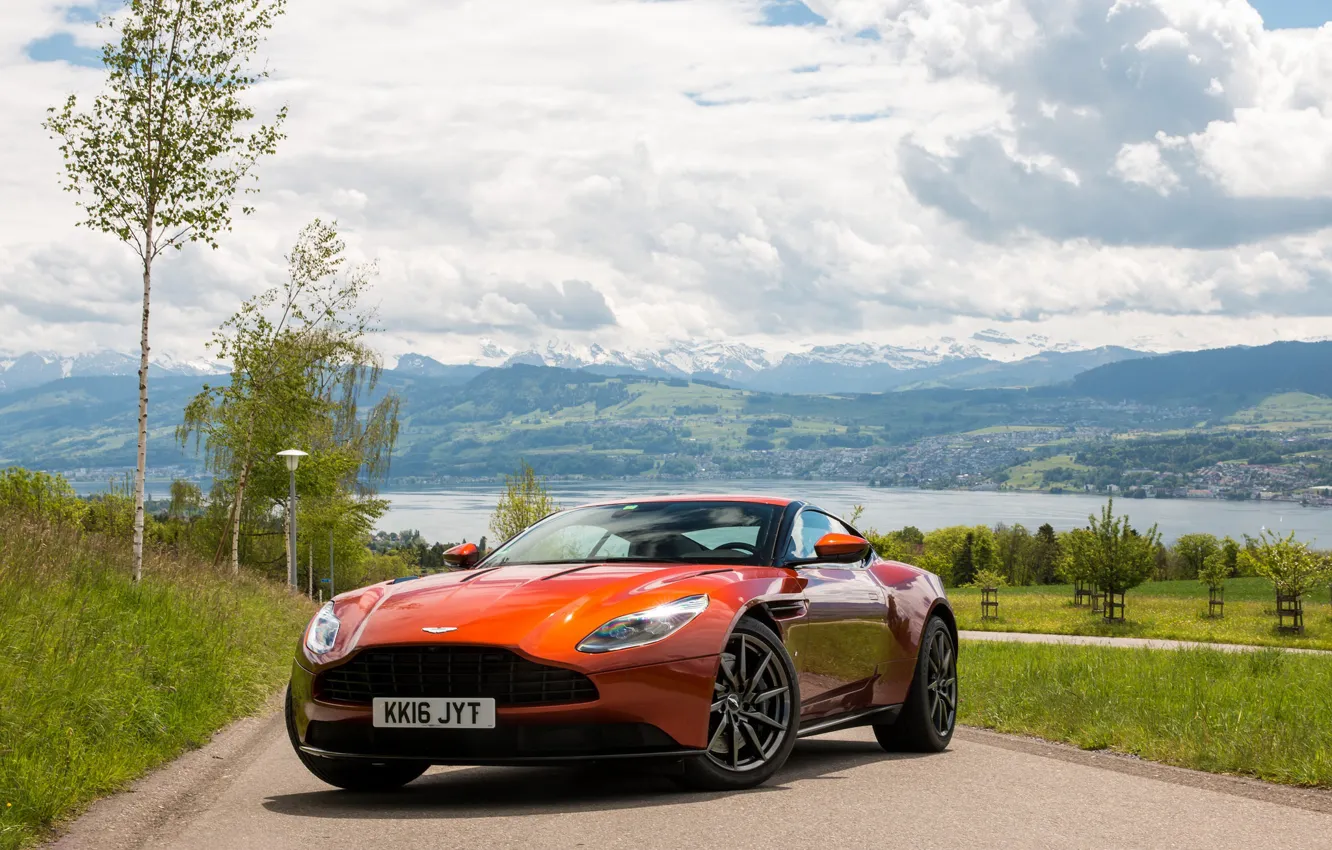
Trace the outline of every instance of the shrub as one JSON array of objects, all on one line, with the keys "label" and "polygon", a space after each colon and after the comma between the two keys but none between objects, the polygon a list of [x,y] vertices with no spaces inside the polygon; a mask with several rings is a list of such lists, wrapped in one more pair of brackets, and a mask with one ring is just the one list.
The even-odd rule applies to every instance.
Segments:
[{"label": "shrub", "polygon": [[495,535],[497,544],[506,541],[559,508],[545,487],[544,479],[538,478],[530,465],[522,460],[517,476],[506,476],[505,489],[490,520],[490,529]]},{"label": "shrub", "polygon": [[0,510],[23,513],[28,516],[64,526],[82,524],[88,508],[77,496],[68,481],[61,476],[27,470],[20,467],[10,467],[0,471]]},{"label": "shrub", "polygon": [[864,535],[875,551],[883,558],[904,563],[915,563],[915,546],[899,537],[895,532],[884,535],[880,535],[872,530],[866,530]]},{"label": "shrub", "polygon": [[1175,557],[1176,575],[1167,575],[1168,578],[1194,579],[1199,577],[1207,558],[1220,551],[1220,543],[1214,535],[1204,533],[1184,534],[1176,540],[1173,548]]}]

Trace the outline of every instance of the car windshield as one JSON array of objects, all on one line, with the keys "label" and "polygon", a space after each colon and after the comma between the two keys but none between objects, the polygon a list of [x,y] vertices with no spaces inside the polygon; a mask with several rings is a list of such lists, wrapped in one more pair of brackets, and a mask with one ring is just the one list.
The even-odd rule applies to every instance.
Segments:
[{"label": "car windshield", "polygon": [[760,503],[691,501],[661,501],[575,508],[549,517],[500,547],[481,566],[492,567],[513,564],[584,563],[614,561],[655,561],[720,562],[755,565],[766,563],[781,514],[781,506]]}]

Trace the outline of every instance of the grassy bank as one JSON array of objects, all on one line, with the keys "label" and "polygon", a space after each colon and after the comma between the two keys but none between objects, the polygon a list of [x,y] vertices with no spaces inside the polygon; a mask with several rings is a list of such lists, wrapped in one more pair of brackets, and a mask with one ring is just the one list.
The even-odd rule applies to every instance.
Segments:
[{"label": "grassy bank", "polygon": [[962,629],[1135,637],[1274,646],[1332,649],[1332,612],[1325,589],[1304,599],[1305,635],[1289,636],[1276,631],[1274,591],[1270,582],[1260,578],[1240,578],[1226,581],[1224,619],[1214,619],[1207,617],[1207,588],[1196,581],[1150,582],[1126,594],[1126,623],[1109,624],[1087,607],[1073,608],[1071,585],[1004,588],[1000,591],[1000,618],[996,621],[980,621],[980,592],[972,587],[948,590]]},{"label": "grassy bank", "polygon": [[1332,787],[1332,663],[1332,659],[1288,654],[1275,649],[1239,655],[1210,650],[1160,651],[1098,647],[1052,646],[972,642],[960,652],[961,723],[1069,743],[1085,749],[1109,749],[1160,762],[1207,771],[1254,776],[1269,781],[1308,786]]},{"label": "grassy bank", "polygon": [[47,525],[19,515],[0,513],[0,654],[0,806],[0,850],[20,847],[41,838],[53,823],[78,811],[84,804],[207,739],[215,729],[263,704],[285,679],[298,635],[312,608],[268,582],[216,572],[204,564],[183,563],[159,552],[148,555],[141,585],[129,582],[129,544]]}]

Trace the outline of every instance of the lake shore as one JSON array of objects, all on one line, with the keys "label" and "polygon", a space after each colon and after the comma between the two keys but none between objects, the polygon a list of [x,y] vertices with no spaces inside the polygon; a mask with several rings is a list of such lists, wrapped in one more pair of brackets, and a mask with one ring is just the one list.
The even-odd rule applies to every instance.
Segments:
[{"label": "lake shore", "polygon": [[[588,480],[547,482],[557,503],[565,507],[597,501],[657,495],[699,494],[723,492],[804,499],[837,514],[849,514],[855,504],[865,507],[859,526],[885,531],[912,524],[924,531],[951,525],[1021,524],[1033,530],[1047,521],[1058,531],[1082,526],[1108,497],[1097,494],[1056,494],[1015,491],[927,490],[871,487],[859,482],[780,479],[656,480]],[[1202,532],[1239,538],[1244,534],[1257,535],[1267,527],[1283,533],[1294,531],[1298,539],[1332,545],[1332,511],[1283,501],[1232,501],[1217,499],[1116,499],[1120,512],[1128,514],[1136,527],[1157,524],[1167,542],[1187,533]],[[391,508],[377,526],[384,531],[419,530],[426,538],[444,542],[475,541],[487,533],[488,518],[504,486],[500,481],[428,489],[384,491]]]}]

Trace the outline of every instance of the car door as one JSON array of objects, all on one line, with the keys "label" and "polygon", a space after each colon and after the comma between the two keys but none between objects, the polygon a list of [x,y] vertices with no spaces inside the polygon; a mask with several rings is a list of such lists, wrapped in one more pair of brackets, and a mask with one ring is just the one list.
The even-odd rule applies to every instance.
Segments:
[{"label": "car door", "polygon": [[[867,570],[867,562],[853,563],[809,563],[795,567],[805,584],[804,593],[809,605],[805,616],[787,624],[787,641],[800,681],[802,716],[812,718],[833,715],[868,707],[884,641],[883,631],[887,613],[884,592]],[[838,520],[816,509],[806,507],[796,516],[784,550],[783,563],[816,557],[814,546],[825,533],[856,533]]]}]

